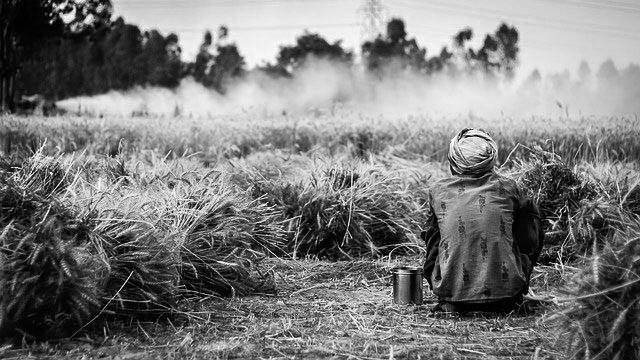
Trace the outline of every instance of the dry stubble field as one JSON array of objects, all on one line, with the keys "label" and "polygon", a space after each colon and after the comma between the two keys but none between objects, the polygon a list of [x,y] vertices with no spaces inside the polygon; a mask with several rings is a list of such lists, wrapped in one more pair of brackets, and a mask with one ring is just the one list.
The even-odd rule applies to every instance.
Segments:
[{"label": "dry stubble field", "polygon": [[[98,330],[91,335],[71,340],[56,341],[30,346],[24,349],[5,349],[2,357],[19,359],[56,358],[169,359],[197,359],[226,358],[255,359],[259,358],[280,359],[304,358],[365,359],[562,359],[562,353],[556,349],[558,339],[551,324],[544,321],[558,307],[551,302],[546,302],[530,314],[468,314],[464,316],[430,312],[436,300],[426,291],[424,304],[420,306],[393,305],[389,269],[398,264],[415,264],[421,260],[415,257],[400,257],[393,262],[368,260],[333,262],[313,260],[270,260],[269,264],[276,273],[277,293],[227,299],[209,298],[184,306],[185,315],[173,318],[148,321],[135,320],[105,324],[104,335]],[[532,290],[540,297],[554,297],[561,272],[558,268],[543,267],[535,272]]]}]

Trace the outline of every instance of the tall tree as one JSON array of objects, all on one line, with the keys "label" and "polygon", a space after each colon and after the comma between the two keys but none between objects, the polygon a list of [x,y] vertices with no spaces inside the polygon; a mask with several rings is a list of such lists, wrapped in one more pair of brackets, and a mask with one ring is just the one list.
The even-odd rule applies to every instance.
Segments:
[{"label": "tall tree", "polygon": [[425,69],[427,64],[426,55],[426,49],[419,46],[415,39],[407,39],[407,34],[404,23],[401,19],[395,18],[387,22],[386,37],[378,36],[374,41],[367,41],[362,44],[362,52],[366,67],[370,70],[374,71],[378,71],[382,70],[391,64],[399,65],[401,69],[410,68],[418,70]]},{"label": "tall tree", "polygon": [[204,35],[203,42],[197,55],[195,61],[191,66],[191,73],[195,80],[207,87],[213,88],[221,93],[225,93],[228,80],[243,75],[245,63],[235,44],[227,42],[227,37],[229,33],[229,29],[224,25],[219,27],[217,35],[218,37],[213,54],[210,49],[214,43],[212,35],[210,31],[206,31]]},{"label": "tall tree", "polygon": [[140,63],[142,69],[145,73],[145,82],[151,85],[166,87],[174,87],[178,85],[182,74],[181,49],[178,43],[178,36],[172,33],[165,37],[156,30],[145,32],[143,43]]},{"label": "tall tree", "polygon": [[503,23],[498,28],[494,34],[487,34],[484,40],[482,47],[477,51],[469,50],[470,57],[476,62],[477,66],[487,73],[492,74],[495,72],[501,72],[509,78],[513,77],[518,61],[519,45],[518,47],[519,33],[515,27],[511,27]]},{"label": "tall tree", "polygon": [[47,38],[62,36],[66,32],[74,34],[80,34],[92,31],[109,23],[112,11],[112,6],[110,0],[1,0],[0,5],[0,111],[14,111],[14,98],[16,77],[19,72],[22,62],[36,51]]},{"label": "tall tree", "polygon": [[244,73],[244,59],[240,54],[235,44],[229,44],[227,45],[221,45],[217,46],[217,53],[213,58],[213,65],[210,74],[211,82],[213,86],[219,93],[226,93],[228,83],[231,79],[239,77]]},{"label": "tall tree", "polygon": [[141,32],[137,26],[125,22],[123,18],[118,18],[110,26],[86,35],[67,36],[49,39],[42,44],[40,48],[22,62],[22,71],[19,72],[17,94],[41,94],[49,98],[58,99],[73,96],[103,93],[109,90],[122,90],[138,85],[150,85],[174,88],[185,74],[184,64],[181,59],[181,50],[178,44],[178,38],[174,33],[166,36],[155,30]]},{"label": "tall tree", "polygon": [[206,77],[212,64],[213,55],[210,53],[210,49],[214,40],[210,31],[206,31],[203,38],[203,42],[195,59],[195,63],[193,65],[192,74],[195,80],[201,83],[206,86],[209,86],[208,81]]},{"label": "tall tree", "polygon": [[327,59],[333,61],[341,62],[350,64],[352,60],[352,52],[345,50],[342,46],[341,41],[330,43],[319,34],[306,32],[297,38],[295,45],[281,46],[277,59],[277,63],[280,68],[291,74],[305,63],[310,56],[321,59]]},{"label": "tall tree", "polygon": [[596,75],[599,82],[604,83],[611,83],[615,81],[619,78],[620,74],[615,64],[611,59],[607,59],[606,61],[601,64]]},{"label": "tall tree", "polygon": [[588,81],[591,76],[591,70],[587,62],[583,60],[582,60],[579,66],[578,71],[578,77],[580,81],[580,82],[584,83]]},{"label": "tall tree", "polygon": [[498,43],[500,68],[504,73],[510,77],[513,77],[518,61],[519,45],[518,47],[519,34],[515,27],[511,27],[503,23],[499,27],[495,34]]},{"label": "tall tree", "polygon": [[137,84],[144,83],[145,75],[144,64],[141,63],[143,34],[136,25],[126,23],[123,18],[119,17],[114,23],[111,30],[105,38],[103,47],[105,52],[105,67],[108,84],[108,89],[125,89]]}]

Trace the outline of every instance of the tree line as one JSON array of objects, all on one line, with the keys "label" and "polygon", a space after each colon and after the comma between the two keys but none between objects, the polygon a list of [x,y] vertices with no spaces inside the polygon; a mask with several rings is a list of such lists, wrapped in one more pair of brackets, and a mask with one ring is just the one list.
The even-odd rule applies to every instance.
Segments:
[{"label": "tree line", "polygon": [[[0,41],[0,109],[13,110],[15,97],[22,95],[41,94],[47,98],[60,99],[74,96],[99,94],[111,90],[123,90],[138,85],[148,85],[172,88],[178,86],[183,78],[190,76],[203,85],[223,94],[232,80],[252,72],[261,72],[274,77],[293,77],[310,57],[330,60],[350,66],[354,65],[353,51],[345,48],[340,41],[330,42],[318,33],[305,32],[296,38],[294,44],[281,46],[276,59],[271,63],[248,69],[243,57],[235,44],[225,42],[229,29],[222,25],[215,36],[209,31],[205,32],[198,53],[193,61],[183,61],[178,36],[172,33],[164,35],[156,30],[144,31],[120,18],[112,20],[112,6],[110,0],[86,0],[80,1],[58,0],[3,0],[0,4],[0,19],[3,31]],[[503,23],[493,34],[487,34],[480,48],[473,49],[467,45],[474,33],[468,27],[454,35],[451,49],[445,47],[430,57],[426,49],[408,35],[403,20],[395,18],[388,21],[385,33],[361,44],[362,64],[369,72],[382,76],[389,72],[410,70],[428,76],[440,73],[455,74],[480,71],[491,76],[513,76],[518,60],[518,30]]]}]

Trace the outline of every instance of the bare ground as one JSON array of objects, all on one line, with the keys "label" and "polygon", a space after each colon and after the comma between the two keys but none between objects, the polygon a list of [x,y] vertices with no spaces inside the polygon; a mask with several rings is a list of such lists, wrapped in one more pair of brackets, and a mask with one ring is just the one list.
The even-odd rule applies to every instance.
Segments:
[{"label": "bare ground", "polygon": [[[8,344],[0,347],[0,357],[27,359],[43,358],[168,359],[254,358],[277,359],[303,358],[370,359],[553,359],[565,357],[555,348],[558,343],[551,323],[543,320],[556,309],[550,301],[538,307],[533,315],[507,314],[502,315],[476,314],[463,316],[429,311],[436,300],[425,291],[425,303],[421,306],[393,305],[389,269],[399,264],[418,264],[419,258],[402,258],[394,261],[374,261],[328,262],[313,260],[268,260],[267,264],[276,273],[277,293],[230,299],[211,298],[197,302],[184,302],[184,314],[150,322],[135,321],[103,323],[80,337],[39,343]],[[553,295],[561,279],[562,268],[542,267],[535,271],[532,289],[537,295]]]}]

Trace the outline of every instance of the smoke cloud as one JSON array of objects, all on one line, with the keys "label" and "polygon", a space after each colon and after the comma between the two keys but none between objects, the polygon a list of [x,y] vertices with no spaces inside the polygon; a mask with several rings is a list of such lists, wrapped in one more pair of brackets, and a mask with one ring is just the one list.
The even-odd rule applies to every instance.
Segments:
[{"label": "smoke cloud", "polygon": [[273,78],[256,71],[227,85],[227,92],[223,95],[188,78],[183,80],[177,88],[136,87],[127,91],[113,91],[100,95],[67,99],[57,102],[58,106],[72,113],[131,116],[137,114],[202,117],[252,113],[260,115],[291,114],[319,111],[347,110],[369,115],[403,116],[418,114],[437,116],[466,116],[470,114],[486,117],[543,115],[548,116],[623,115],[640,113],[640,66],[632,64],[619,71],[611,61],[603,63],[594,75],[584,62],[575,75],[566,72],[542,76],[536,71],[522,81],[510,81],[482,74],[448,72],[430,77],[408,71],[393,71],[389,69],[380,74],[372,74],[357,67],[351,67],[322,60],[309,59],[293,78]]}]

